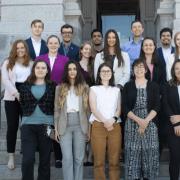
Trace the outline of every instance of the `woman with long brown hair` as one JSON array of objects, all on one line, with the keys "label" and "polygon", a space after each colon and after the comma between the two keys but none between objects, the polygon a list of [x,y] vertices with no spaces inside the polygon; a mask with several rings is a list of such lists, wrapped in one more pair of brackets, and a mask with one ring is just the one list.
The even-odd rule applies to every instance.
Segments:
[{"label": "woman with long brown hair", "polygon": [[88,134],[88,116],[89,112],[88,103],[88,94],[89,88],[81,74],[79,64],[74,61],[68,61],[65,67],[61,85],[56,87],[55,104],[55,112],[54,116],[55,124],[56,140],[60,142],[62,153],[62,160],[63,176],[65,180],[83,180],[83,162],[85,150],[85,144]]},{"label": "woman with long brown hair", "polygon": [[7,121],[7,151],[9,155],[8,168],[10,169],[14,169],[15,167],[14,160],[14,156],[16,143],[17,133],[19,122],[20,113],[19,98],[19,93],[18,89],[21,84],[26,80],[30,73],[32,65],[32,63],[29,56],[28,48],[25,41],[23,40],[16,40],[13,44],[8,58],[5,60],[2,66],[2,82],[4,86],[5,90],[4,98],[3,98],[5,102],[5,110]]},{"label": "woman with long brown hair", "polygon": [[104,38],[104,47],[103,51],[97,54],[95,58],[94,65],[94,76],[96,81],[98,69],[100,65],[101,64],[105,62],[109,64],[112,68],[114,73],[115,83],[115,85],[117,85],[121,88],[123,88],[124,84],[129,81],[130,75],[130,62],[129,55],[125,52],[121,51],[120,45],[120,41],[117,32],[113,29],[111,29],[107,31]]}]

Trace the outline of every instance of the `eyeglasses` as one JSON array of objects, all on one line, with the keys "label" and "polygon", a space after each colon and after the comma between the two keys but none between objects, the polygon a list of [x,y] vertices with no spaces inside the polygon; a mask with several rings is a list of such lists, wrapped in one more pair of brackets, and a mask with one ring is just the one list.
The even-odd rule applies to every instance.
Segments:
[{"label": "eyeglasses", "polygon": [[62,32],[63,35],[71,35],[73,33],[71,32]]},{"label": "eyeglasses", "polygon": [[111,70],[104,70],[100,71],[101,73],[106,74],[107,72],[107,74],[111,73]]}]

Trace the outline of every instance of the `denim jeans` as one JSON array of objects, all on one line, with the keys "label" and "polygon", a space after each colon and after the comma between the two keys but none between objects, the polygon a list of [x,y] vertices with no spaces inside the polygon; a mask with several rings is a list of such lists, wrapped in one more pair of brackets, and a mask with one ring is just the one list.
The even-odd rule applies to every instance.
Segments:
[{"label": "denim jeans", "polygon": [[83,180],[83,162],[85,150],[85,136],[82,131],[80,125],[79,114],[77,113],[68,113],[67,117],[68,117],[67,127],[66,131],[64,135],[60,137],[60,142],[62,153],[62,165],[64,180]]}]

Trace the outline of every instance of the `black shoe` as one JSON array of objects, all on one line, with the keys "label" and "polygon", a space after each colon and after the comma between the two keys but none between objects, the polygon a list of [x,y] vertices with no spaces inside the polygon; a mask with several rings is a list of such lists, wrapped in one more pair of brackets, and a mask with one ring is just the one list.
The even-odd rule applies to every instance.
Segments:
[{"label": "black shoe", "polygon": [[87,162],[87,166],[93,166],[93,162]]},{"label": "black shoe", "polygon": [[62,164],[61,160],[56,160],[55,163],[55,167],[58,168],[62,168]]}]

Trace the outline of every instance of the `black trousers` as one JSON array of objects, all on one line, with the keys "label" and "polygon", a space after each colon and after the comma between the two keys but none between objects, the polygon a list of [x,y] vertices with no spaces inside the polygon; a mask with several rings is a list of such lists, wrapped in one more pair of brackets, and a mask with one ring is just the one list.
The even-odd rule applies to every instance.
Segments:
[{"label": "black trousers", "polygon": [[45,135],[45,126],[43,125],[22,125],[21,129],[21,133],[22,153],[22,180],[34,180],[34,168],[35,156],[36,148],[38,145],[39,155],[39,159],[38,176],[37,180],[50,180],[50,158],[52,142],[50,138]]},{"label": "black trousers", "polygon": [[176,136],[172,131],[172,133],[168,135],[168,141],[170,153],[170,161],[169,166],[170,180],[177,180],[179,179],[180,165],[180,137]]},{"label": "black trousers", "polygon": [[13,153],[15,152],[15,148],[16,144],[17,134],[19,123],[20,111],[21,113],[20,109],[20,105],[18,101],[16,100],[14,101],[5,101],[5,110],[7,121],[7,132],[6,136],[7,144],[7,152],[9,153]]}]

